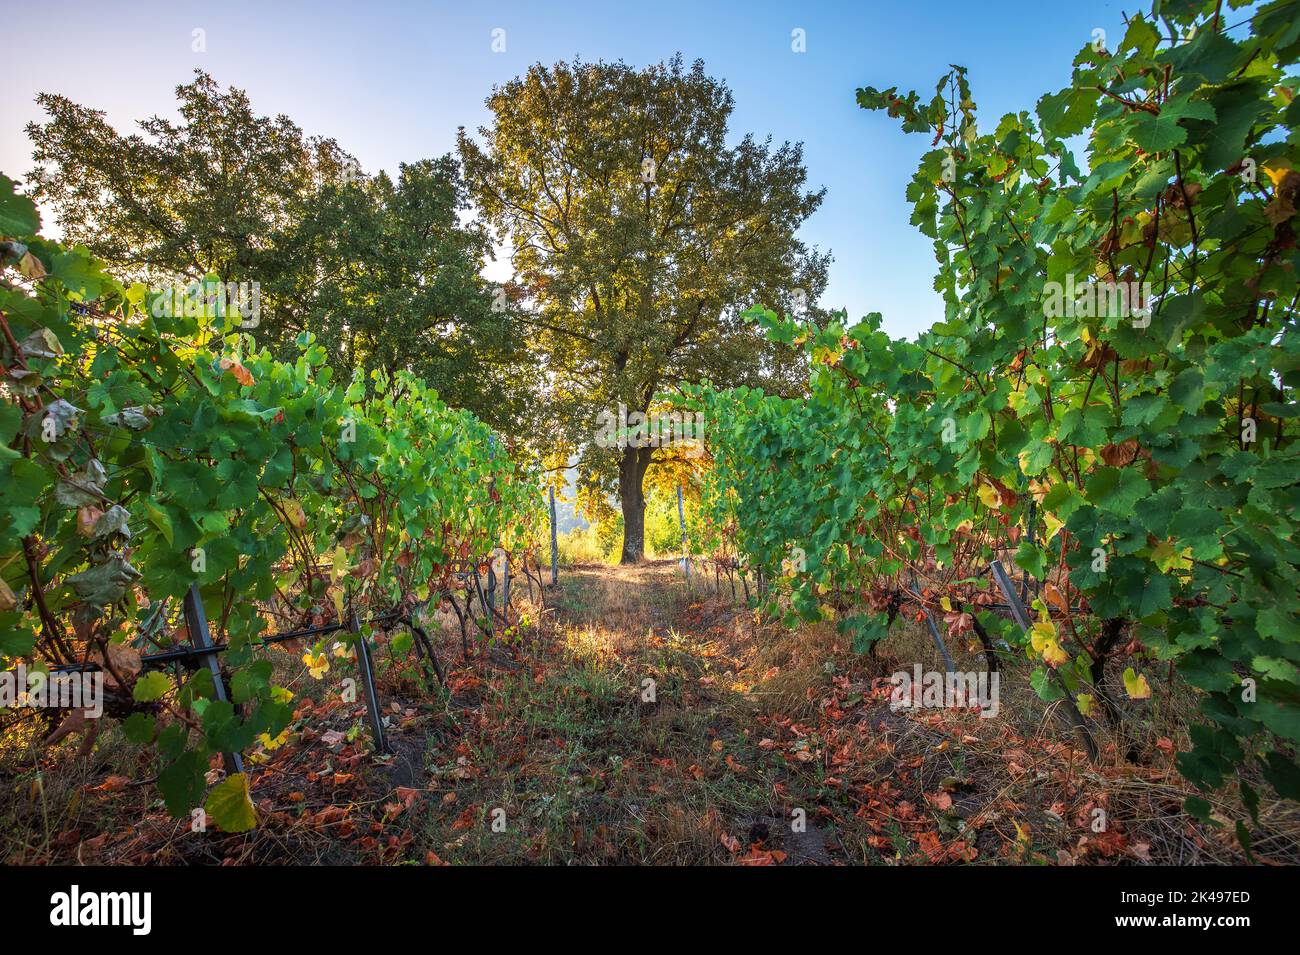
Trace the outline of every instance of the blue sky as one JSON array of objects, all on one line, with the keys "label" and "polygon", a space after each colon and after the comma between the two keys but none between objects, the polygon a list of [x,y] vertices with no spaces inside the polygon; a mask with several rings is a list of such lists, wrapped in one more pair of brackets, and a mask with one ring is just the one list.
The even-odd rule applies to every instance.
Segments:
[{"label": "blue sky", "polygon": [[[38,16],[10,16],[6,23],[6,82],[0,86],[0,170],[17,177],[32,166],[23,124],[39,116],[32,99],[38,91],[56,92],[103,111],[119,130],[131,130],[139,117],[174,112],[173,89],[201,66],[221,84],[245,88],[261,114],[285,113],[311,134],[334,136],[370,172],[450,151],[458,125],[475,129],[489,119],[484,101],[490,90],[539,61],[606,59],[644,65],[680,52],[729,84],[736,100],[731,132],[804,142],[810,185],[827,187],[824,205],[802,228],[804,241],[834,253],[824,307],[847,308],[852,317],[880,310],[889,333],[910,337],[940,317],[930,244],[911,227],[904,189],[927,140],[903,134],[889,117],[858,109],[853,94],[862,85],[929,91],[950,62],[967,66],[985,126],[1007,111],[1032,108],[1037,96],[1066,85],[1073,56],[1098,26],[1115,38],[1123,33],[1118,2],[750,2],[529,2],[509,3],[381,2],[106,2],[45,0]],[[807,52],[791,52],[791,30],[805,30]],[[493,29],[505,29],[506,52],[491,51]],[[205,30],[206,52],[192,50],[195,29]]]}]

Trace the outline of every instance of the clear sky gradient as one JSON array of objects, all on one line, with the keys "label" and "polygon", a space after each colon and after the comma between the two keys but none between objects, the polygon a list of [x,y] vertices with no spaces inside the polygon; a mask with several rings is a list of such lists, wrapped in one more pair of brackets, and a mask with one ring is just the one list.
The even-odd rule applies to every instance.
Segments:
[{"label": "clear sky gradient", "polygon": [[[681,52],[687,60],[703,59],[709,73],[726,81],[736,97],[731,132],[804,142],[810,186],[827,188],[824,205],[802,228],[804,241],[834,254],[824,307],[847,309],[852,317],[880,310],[890,334],[909,337],[941,317],[930,244],[911,227],[904,189],[927,140],[903,134],[891,119],[858,108],[854,90],[865,85],[929,91],[950,62],[966,65],[985,127],[1009,110],[1032,109],[1038,96],[1066,85],[1073,56],[1099,26],[1116,38],[1123,32],[1119,2],[746,2],[521,2],[513,3],[435,2],[134,2],[46,0],[35,14],[6,18],[5,83],[0,86],[0,170],[17,179],[33,165],[23,125],[39,116],[33,97],[44,90],[102,110],[120,131],[133,131],[136,120],[152,114],[174,115],[174,89],[202,67],[221,84],[246,89],[260,114],[286,113],[309,134],[333,136],[371,172],[453,150],[457,126],[475,130],[489,120],[484,101],[491,89],[541,61],[605,59],[643,66]],[[807,52],[791,52],[791,30],[806,32]],[[493,53],[493,29],[506,30],[506,52]],[[194,29],[205,30],[206,52],[192,51]],[[503,278],[501,263],[488,273]]]}]

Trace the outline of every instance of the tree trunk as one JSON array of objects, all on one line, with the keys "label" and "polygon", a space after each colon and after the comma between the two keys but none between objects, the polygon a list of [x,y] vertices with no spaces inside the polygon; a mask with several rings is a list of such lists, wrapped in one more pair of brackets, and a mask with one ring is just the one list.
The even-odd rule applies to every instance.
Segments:
[{"label": "tree trunk", "polygon": [[652,447],[628,447],[623,450],[619,465],[619,493],[624,525],[623,543],[620,564],[635,564],[644,560],[644,528],[645,500],[643,492],[643,479],[651,460]]}]

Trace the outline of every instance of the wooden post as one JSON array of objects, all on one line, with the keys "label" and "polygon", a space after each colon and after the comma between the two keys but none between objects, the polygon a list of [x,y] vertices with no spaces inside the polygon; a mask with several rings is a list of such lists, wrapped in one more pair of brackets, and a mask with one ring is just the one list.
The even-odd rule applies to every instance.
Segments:
[{"label": "wooden post", "polygon": [[558,556],[557,523],[555,496],[553,486],[549,491],[550,524],[551,538],[551,556],[552,586],[556,584],[558,576]]},{"label": "wooden post", "polygon": [[383,725],[374,679],[373,664],[367,639],[361,632],[358,618],[355,612],[351,612],[348,629],[356,636],[355,647],[359,670],[363,684],[363,689],[376,751],[381,754],[390,753]]},{"label": "wooden post", "polygon": [[[198,585],[194,582],[186,593],[183,602],[183,611],[192,644],[197,648],[208,649],[213,645]],[[230,702],[220,668],[216,653],[209,652],[204,655],[205,664],[211,674],[217,699],[223,702]],[[243,773],[244,767],[241,754],[237,752],[225,752],[222,757],[228,774]]]},{"label": "wooden post", "polygon": [[[1048,667],[1047,671],[1057,683],[1063,694],[1062,703],[1080,739],[1093,762],[1099,759],[1099,750],[1089,731],[1082,715],[1078,709],[1073,697],[1055,668]],[[1031,625],[1027,612],[1015,593],[1014,585],[999,560],[991,561],[990,568],[1017,625],[1026,633],[1030,632]]]}]

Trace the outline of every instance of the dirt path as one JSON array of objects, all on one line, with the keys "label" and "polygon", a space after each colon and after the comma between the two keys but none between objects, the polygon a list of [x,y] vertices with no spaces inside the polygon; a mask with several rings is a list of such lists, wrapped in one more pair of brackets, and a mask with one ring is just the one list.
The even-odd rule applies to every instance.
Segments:
[{"label": "dirt path", "polygon": [[676,563],[664,560],[632,568],[581,566],[562,573],[559,591],[549,596],[554,615],[539,646],[483,676],[470,676],[451,699],[474,703],[458,745],[433,775],[449,784],[442,803],[459,811],[451,826],[462,834],[431,848],[445,861],[492,862],[721,863],[739,859],[758,864],[831,861],[812,810],[792,822],[789,787],[781,760],[763,745],[769,731],[759,723],[759,707],[746,693],[752,643],[740,608],[687,591]]},{"label": "dirt path", "polygon": [[[931,671],[942,666],[920,625],[900,624],[873,660],[852,652],[832,622],[788,630],[759,624],[725,584],[720,595],[687,588],[674,561],[662,561],[631,568],[592,566],[565,569],[547,601],[551,608],[524,649],[474,661],[454,676],[455,745],[430,749],[428,797],[435,808],[411,846],[431,860],[472,863],[774,864],[1105,863],[1165,860],[1222,861],[1233,851],[1222,835],[1189,827],[1169,747],[1155,748],[1149,761],[1136,766],[1118,757],[1112,744],[1102,764],[1091,766],[1038,704],[1023,666],[1004,672],[1003,713],[989,720],[973,709],[890,710],[890,672],[919,663]],[[961,667],[983,668],[978,647],[953,646]],[[1094,828],[1098,808],[1108,820],[1102,832]]]}]

